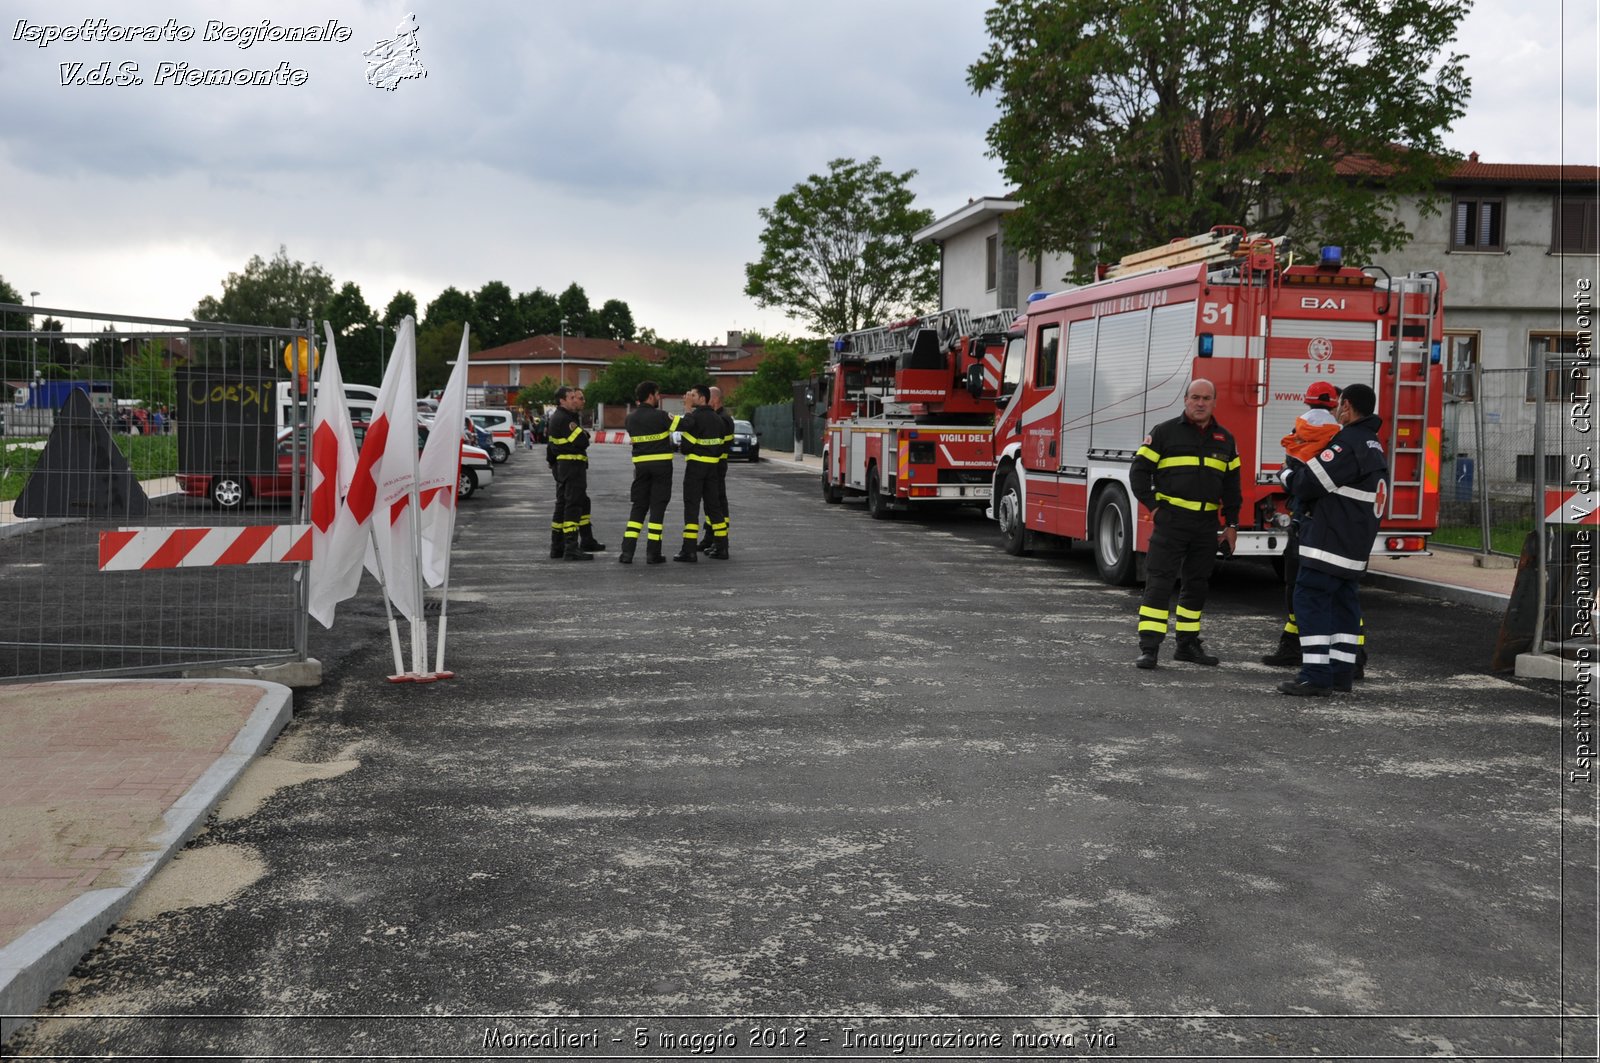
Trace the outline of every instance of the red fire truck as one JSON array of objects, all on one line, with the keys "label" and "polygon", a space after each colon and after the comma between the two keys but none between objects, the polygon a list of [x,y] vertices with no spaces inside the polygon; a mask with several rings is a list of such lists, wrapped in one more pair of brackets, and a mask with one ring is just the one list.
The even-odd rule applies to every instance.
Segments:
[{"label": "red fire truck", "polygon": [[836,337],[817,400],[828,411],[823,451],[822,491],[825,501],[838,504],[847,494],[865,497],[868,514],[879,520],[914,505],[933,503],[985,504],[990,497],[993,463],[991,434],[1000,364],[1014,309],[975,315],[959,308]]},{"label": "red fire truck", "polygon": [[1337,248],[1325,248],[1316,264],[1281,265],[1276,241],[1222,226],[1210,233],[1127,257],[1105,280],[1032,301],[1008,335],[993,443],[996,460],[990,517],[998,522],[1006,551],[1022,555],[1040,535],[1091,543],[1100,577],[1111,584],[1132,584],[1151,533],[1150,514],[1134,503],[1128,475],[1136,451],[1152,425],[1182,414],[1187,382],[1204,377],[1216,385],[1215,419],[1235,435],[1240,453],[1244,502],[1235,554],[1263,557],[1281,556],[1286,540],[1285,495],[1275,475],[1285,459],[1280,441],[1306,407],[1302,398],[1312,381],[1374,386],[1392,473],[1374,555],[1424,554],[1437,517],[1442,397],[1441,359],[1443,278],[1437,271],[1393,277],[1380,268],[1344,266]]}]

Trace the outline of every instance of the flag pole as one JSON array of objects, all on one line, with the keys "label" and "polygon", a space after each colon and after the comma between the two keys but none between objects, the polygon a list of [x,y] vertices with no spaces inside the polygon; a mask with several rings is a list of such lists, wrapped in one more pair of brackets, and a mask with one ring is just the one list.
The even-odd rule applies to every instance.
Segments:
[{"label": "flag pole", "polygon": [[[437,634],[437,648],[435,674],[437,678],[443,679],[454,678],[455,673],[444,668],[450,576],[449,553],[447,549],[444,578],[441,590],[441,612]],[[453,547],[453,536],[459,501],[459,463],[458,466],[458,486],[452,490],[452,506],[448,524],[449,534],[447,541]]]},{"label": "flag pole", "polygon": [[[380,587],[385,606],[395,666],[395,672],[387,677],[390,682],[397,683],[412,681],[413,677],[405,672],[398,626],[380,564],[375,575]],[[372,549],[376,552],[377,548],[376,527],[369,522],[369,538]]]}]

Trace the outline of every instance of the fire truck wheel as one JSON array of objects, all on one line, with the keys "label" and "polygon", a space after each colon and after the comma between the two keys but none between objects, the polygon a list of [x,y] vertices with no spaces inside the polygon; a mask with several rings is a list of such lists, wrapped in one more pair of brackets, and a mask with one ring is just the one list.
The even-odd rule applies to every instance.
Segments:
[{"label": "fire truck wheel", "polygon": [[1015,470],[1006,473],[995,509],[1001,532],[1003,547],[1008,554],[1022,556],[1030,553],[1020,494],[1020,486]]},{"label": "fire truck wheel", "polygon": [[822,492],[824,501],[829,504],[838,504],[842,502],[842,491],[830,481],[829,475],[826,469],[828,459],[824,456],[824,471],[822,475]]},{"label": "fire truck wheel", "polygon": [[1137,564],[1135,546],[1135,530],[1127,497],[1121,486],[1112,486],[1103,491],[1096,500],[1090,527],[1097,570],[1103,582],[1116,586],[1126,586],[1136,582]]},{"label": "fire truck wheel", "polygon": [[866,487],[866,506],[868,514],[874,519],[881,520],[890,518],[893,514],[885,497],[881,492],[877,470],[875,466],[867,472]]}]

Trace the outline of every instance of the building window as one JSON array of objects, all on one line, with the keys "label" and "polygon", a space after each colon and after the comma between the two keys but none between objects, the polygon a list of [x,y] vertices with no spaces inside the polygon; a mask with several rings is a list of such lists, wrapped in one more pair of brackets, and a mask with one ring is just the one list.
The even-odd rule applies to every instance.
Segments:
[{"label": "building window", "polygon": [[1551,249],[1553,253],[1594,254],[1600,249],[1600,208],[1600,201],[1594,198],[1558,196],[1555,204],[1554,225]]},{"label": "building window", "polygon": [[582,389],[588,387],[591,377],[591,369],[584,368],[579,370],[578,379],[578,387]]},{"label": "building window", "polygon": [[1501,198],[1480,198],[1470,199],[1458,198],[1453,202],[1452,219],[1451,250],[1480,251],[1499,251],[1504,249],[1503,221],[1504,203]]},{"label": "building window", "polygon": [[1591,393],[1592,351],[1586,346],[1580,351],[1577,333],[1534,333],[1530,335],[1527,401],[1532,402],[1538,397],[1535,380],[1541,353],[1545,364],[1542,393],[1545,402],[1569,402],[1578,398],[1587,398]]},{"label": "building window", "polygon": [[1446,397],[1459,401],[1470,402],[1475,400],[1475,387],[1473,371],[1478,362],[1479,337],[1478,333],[1462,334],[1447,333],[1444,337],[1444,384]]},{"label": "building window", "polygon": [[986,290],[991,291],[995,290],[997,286],[998,266],[998,234],[987,237],[985,246],[986,272]]},{"label": "building window", "polygon": [[1035,266],[1033,288],[1035,292],[1043,289],[1043,261],[1041,256],[1035,261]]}]

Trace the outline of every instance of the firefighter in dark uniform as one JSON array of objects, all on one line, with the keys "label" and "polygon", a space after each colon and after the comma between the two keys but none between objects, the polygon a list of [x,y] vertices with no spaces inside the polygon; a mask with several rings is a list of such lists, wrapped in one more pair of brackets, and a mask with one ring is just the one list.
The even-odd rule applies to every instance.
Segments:
[{"label": "firefighter in dark uniform", "polygon": [[1174,585],[1181,579],[1174,626],[1178,643],[1173,659],[1214,666],[1220,659],[1206,652],[1199,634],[1205,600],[1218,549],[1218,513],[1223,519],[1222,538],[1230,554],[1236,542],[1238,519],[1242,501],[1239,458],[1233,435],[1214,420],[1215,388],[1209,380],[1195,379],[1187,387],[1183,415],[1155,426],[1139,448],[1130,471],[1130,485],[1139,502],[1152,511],[1154,526],[1147,557],[1145,591],[1139,612],[1138,634],[1140,653],[1135,665],[1142,669],[1156,668],[1159,648],[1167,630]]},{"label": "firefighter in dark uniform", "polygon": [[1278,685],[1279,692],[1297,696],[1325,696],[1335,691],[1349,692],[1359,653],[1362,631],[1358,587],[1360,576],[1366,569],[1384,505],[1388,475],[1387,459],[1377,434],[1383,422],[1374,415],[1376,396],[1370,385],[1352,384],[1343,389],[1334,415],[1342,427],[1324,450],[1306,462],[1289,460],[1279,476],[1292,497],[1315,505],[1301,523],[1299,539],[1299,565],[1293,604],[1300,637],[1301,665],[1297,678]]},{"label": "firefighter in dark uniform", "polygon": [[721,388],[714,386],[710,388],[710,406],[723,422],[723,445],[715,474],[707,483],[708,491],[715,490],[718,509],[724,515],[720,527],[710,523],[711,504],[707,502],[707,521],[701,534],[699,546],[701,551],[713,551],[713,545],[721,547],[708,555],[722,559],[729,559],[729,510],[727,498],[726,483],[734,431],[734,420],[723,406]]},{"label": "firefighter in dark uniform", "polygon": [[618,561],[631,565],[640,534],[646,534],[646,563],[651,564],[664,563],[662,538],[665,512],[671,498],[674,448],[671,437],[680,419],[661,410],[659,385],[647,379],[636,387],[636,407],[625,419],[625,428],[631,441],[634,475],[630,492],[631,510]]},{"label": "firefighter in dark uniform", "polygon": [[547,434],[547,456],[556,484],[556,498],[552,522],[551,557],[569,560],[592,560],[588,553],[604,550],[605,546],[595,541],[591,528],[590,502],[587,493],[587,451],[591,437],[580,425],[578,416],[585,403],[582,389],[563,386],[556,391],[557,409],[550,418]]},{"label": "firefighter in dark uniform", "polygon": [[[710,408],[710,388],[700,383],[684,395],[688,411],[680,423],[681,447],[686,457],[683,488],[684,518],[683,544],[674,561],[696,562],[698,553],[697,544],[701,504],[703,499],[708,520],[717,527],[727,516],[719,510],[714,488],[707,485],[715,476],[721,455],[723,426],[721,418]],[[707,556],[723,559],[727,557],[725,542],[713,545]]]}]

